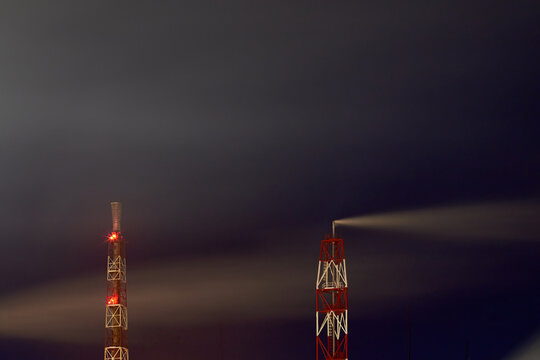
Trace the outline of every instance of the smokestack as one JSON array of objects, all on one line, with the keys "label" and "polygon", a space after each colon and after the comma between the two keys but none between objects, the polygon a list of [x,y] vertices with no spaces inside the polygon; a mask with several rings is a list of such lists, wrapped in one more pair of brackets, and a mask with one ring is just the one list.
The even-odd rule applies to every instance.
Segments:
[{"label": "smokestack", "polygon": [[126,279],[125,241],[121,233],[121,220],[122,206],[120,202],[111,202],[112,217],[113,223],[113,232],[108,235],[107,279],[106,315],[105,316],[105,341],[104,360],[129,360],[127,337],[128,321]]},{"label": "smokestack", "polygon": [[121,232],[121,225],[122,207],[122,203],[120,202],[111,202],[113,229],[111,229],[115,232]]}]

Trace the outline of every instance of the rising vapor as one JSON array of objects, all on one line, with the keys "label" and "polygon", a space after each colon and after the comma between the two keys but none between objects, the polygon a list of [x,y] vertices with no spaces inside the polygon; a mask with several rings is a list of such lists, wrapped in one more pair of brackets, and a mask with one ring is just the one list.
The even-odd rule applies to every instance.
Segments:
[{"label": "rising vapor", "polygon": [[511,240],[540,240],[540,203],[536,201],[509,201],[505,202],[492,202],[476,204],[446,206],[359,216],[336,220],[336,226],[347,226],[422,234],[440,237]]}]

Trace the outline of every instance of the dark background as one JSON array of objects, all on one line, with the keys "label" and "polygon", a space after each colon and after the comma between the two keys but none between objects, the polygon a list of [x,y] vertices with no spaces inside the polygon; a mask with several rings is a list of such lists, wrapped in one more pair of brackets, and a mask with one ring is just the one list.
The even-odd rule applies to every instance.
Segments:
[{"label": "dark background", "polygon": [[[228,359],[314,359],[314,288],[319,242],[329,231],[331,220],[356,215],[445,204],[538,198],[540,178],[539,121],[540,6],[537,1],[503,2],[361,1],[119,1],[1,1],[0,6],[0,324],[0,359],[94,359],[103,356],[103,305],[106,246],[103,239],[110,227],[109,200],[125,203],[124,230],[128,245],[130,316],[130,352],[132,358],[171,358]],[[539,332],[539,241],[486,241],[435,239],[426,236],[343,228],[350,281],[350,359],[407,359],[407,307],[412,315],[412,359],[461,359],[469,340],[472,359],[509,359]],[[153,287],[152,269],[171,263],[175,270],[159,270],[159,286]],[[17,321],[17,308],[30,317]],[[212,300],[200,306],[199,296]],[[91,285],[77,287],[81,278]]]}]

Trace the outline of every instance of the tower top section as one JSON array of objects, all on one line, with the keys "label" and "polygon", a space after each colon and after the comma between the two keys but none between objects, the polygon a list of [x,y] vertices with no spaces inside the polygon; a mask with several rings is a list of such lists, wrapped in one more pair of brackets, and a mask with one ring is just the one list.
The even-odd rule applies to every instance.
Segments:
[{"label": "tower top section", "polygon": [[111,229],[115,232],[119,232],[121,231],[121,227],[122,207],[122,203],[120,202],[111,202],[112,217],[113,229]]}]

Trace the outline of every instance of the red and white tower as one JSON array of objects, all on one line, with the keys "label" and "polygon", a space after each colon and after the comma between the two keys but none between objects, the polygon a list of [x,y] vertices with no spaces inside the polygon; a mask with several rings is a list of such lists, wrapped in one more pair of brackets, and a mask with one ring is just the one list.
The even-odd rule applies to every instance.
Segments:
[{"label": "red and white tower", "polygon": [[105,338],[105,343],[104,360],[129,360],[127,337],[128,323],[126,282],[126,269],[125,244],[123,236],[121,232],[121,224],[122,206],[120,202],[111,202],[113,227],[112,232],[107,235],[108,248],[107,269],[107,292],[106,303],[105,326],[106,333]]},{"label": "red and white tower", "polygon": [[347,291],[348,285],[346,271],[346,266],[344,250],[343,239],[337,238],[333,229],[332,237],[321,241],[321,245],[316,286],[316,360],[344,360],[348,359],[348,296]]}]

